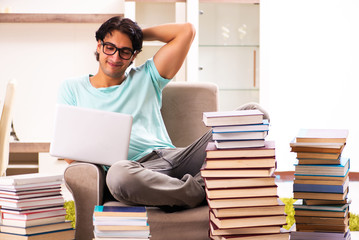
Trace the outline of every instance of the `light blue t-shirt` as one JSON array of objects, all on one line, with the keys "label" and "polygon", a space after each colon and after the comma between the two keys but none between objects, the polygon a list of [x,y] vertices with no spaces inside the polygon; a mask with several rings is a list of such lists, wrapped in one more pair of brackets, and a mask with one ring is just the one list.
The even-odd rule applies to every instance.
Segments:
[{"label": "light blue t-shirt", "polygon": [[158,72],[152,59],[149,59],[141,66],[130,70],[125,80],[122,84],[105,88],[96,88],[91,85],[88,75],[78,78],[64,81],[60,87],[58,99],[58,103],[82,107],[102,110],[129,114],[133,116],[133,125],[132,127],[128,159],[135,161],[148,154],[155,149],[164,148],[174,148],[165,127],[160,110],[162,103],[162,90],[170,80],[161,77]]}]

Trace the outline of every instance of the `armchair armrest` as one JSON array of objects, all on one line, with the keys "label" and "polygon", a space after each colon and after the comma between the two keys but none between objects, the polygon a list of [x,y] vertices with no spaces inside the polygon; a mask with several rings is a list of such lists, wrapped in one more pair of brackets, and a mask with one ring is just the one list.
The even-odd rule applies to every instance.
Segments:
[{"label": "armchair armrest", "polygon": [[76,218],[76,232],[75,239],[80,240],[88,240],[93,238],[93,227],[92,218],[94,206],[103,204],[103,198],[105,182],[105,173],[103,169],[99,166],[93,164],[87,163],[76,163],[78,162],[72,164],[67,167],[64,173],[64,178],[66,185],[72,194],[74,199],[75,204]]}]

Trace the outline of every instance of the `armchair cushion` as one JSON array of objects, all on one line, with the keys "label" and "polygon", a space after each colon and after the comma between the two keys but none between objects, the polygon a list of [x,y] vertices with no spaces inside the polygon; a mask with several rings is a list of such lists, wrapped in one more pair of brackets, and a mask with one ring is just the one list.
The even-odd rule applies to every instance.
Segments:
[{"label": "armchair cushion", "polygon": [[[217,95],[218,91],[217,85],[210,83],[180,83],[174,82],[168,84],[163,91],[163,100],[161,112],[170,137],[174,145],[178,147],[187,146],[207,132],[208,130],[202,122],[202,113],[206,111],[217,111],[218,105]],[[73,163],[65,170],[64,177],[67,186],[74,197],[76,214],[76,240],[91,240],[93,236],[92,214],[95,205],[121,205],[121,203],[115,201],[109,193],[105,183],[105,174],[102,167],[87,163]],[[194,240],[209,239],[208,235],[209,229],[209,214],[207,205],[203,205],[195,208],[176,211],[168,212],[156,207],[148,207],[148,219],[150,227],[151,236],[151,240],[185,240]]]}]

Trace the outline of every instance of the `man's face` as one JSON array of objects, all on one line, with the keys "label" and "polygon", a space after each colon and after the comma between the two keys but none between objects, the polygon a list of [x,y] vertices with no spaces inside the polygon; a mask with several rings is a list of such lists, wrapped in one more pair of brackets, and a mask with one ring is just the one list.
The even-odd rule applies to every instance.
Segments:
[{"label": "man's face", "polygon": [[[123,75],[128,67],[135,58],[136,56],[136,52],[130,59],[126,60],[119,56],[119,52],[118,49],[114,55],[108,55],[103,52],[104,47],[100,40],[99,42],[98,40],[97,51],[99,54],[99,58],[100,70],[107,76],[113,78],[122,78]],[[129,49],[133,51],[132,43],[128,36],[124,34],[117,30],[115,30],[111,34],[107,34],[103,41],[104,44],[109,44],[109,46],[113,46],[119,48]]]}]

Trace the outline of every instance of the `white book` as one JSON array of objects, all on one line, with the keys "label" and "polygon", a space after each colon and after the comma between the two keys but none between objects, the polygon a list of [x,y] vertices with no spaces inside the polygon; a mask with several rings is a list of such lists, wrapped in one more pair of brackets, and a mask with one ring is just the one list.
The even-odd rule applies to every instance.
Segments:
[{"label": "white book", "polygon": [[10,219],[17,220],[15,219],[22,220],[30,220],[43,218],[48,217],[62,216],[66,215],[66,210],[64,207],[63,209],[55,210],[51,210],[33,213],[21,214],[11,213],[3,212],[2,214],[2,218],[5,219]]},{"label": "white book", "polygon": [[63,176],[62,174],[58,175],[50,174],[37,173],[33,173],[31,174],[26,174],[16,175],[10,176],[0,177],[0,189],[2,185],[3,186],[12,186],[30,184],[42,183],[53,182],[61,181],[63,180]]},{"label": "white book", "polygon": [[259,139],[261,140],[247,140],[249,141],[243,140],[225,141],[215,141],[215,146],[216,144],[217,149],[227,149],[242,148],[259,147],[263,147],[265,144],[265,140],[263,139]]},{"label": "white book", "polygon": [[31,220],[23,220],[7,219],[3,219],[2,222],[3,225],[8,226],[26,227],[35,226],[46,224],[61,222],[66,222],[65,215],[61,215],[63,216],[59,216],[43,218]]},{"label": "white book", "polygon": [[23,199],[17,200],[19,199],[14,199],[0,198],[0,204],[3,208],[7,208],[11,209],[16,208],[37,207],[43,207],[49,205],[60,204],[64,204],[64,199],[62,195],[58,196],[40,197],[36,198],[28,199]]},{"label": "white book", "polygon": [[238,125],[220,126],[213,126],[212,128],[212,132],[215,133],[235,132],[239,132],[258,131],[269,131],[269,122],[266,118],[265,120],[264,118],[263,123],[259,124]]},{"label": "white book", "polygon": [[264,139],[267,135],[268,132],[266,131],[254,131],[252,132],[234,132],[216,133],[212,133],[213,139],[214,140],[253,140]]},{"label": "white book", "polygon": [[258,110],[240,110],[238,111],[231,111],[209,112],[204,112],[203,115],[203,121],[206,126],[214,126],[235,125],[261,124],[263,121],[263,113]]}]

